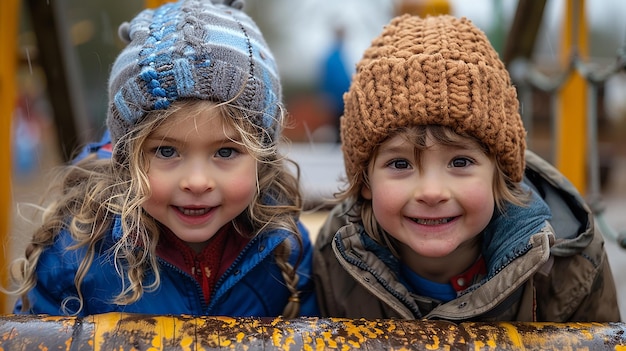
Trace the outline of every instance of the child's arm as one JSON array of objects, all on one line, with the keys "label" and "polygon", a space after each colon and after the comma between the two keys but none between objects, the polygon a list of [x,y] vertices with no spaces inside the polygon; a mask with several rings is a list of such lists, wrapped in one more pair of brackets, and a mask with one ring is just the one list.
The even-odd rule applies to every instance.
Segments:
[{"label": "child's arm", "polygon": [[[591,315],[595,321],[621,321],[620,312],[617,302],[616,289],[615,284],[609,262],[605,253],[603,265],[598,275],[596,284],[592,288],[592,292],[581,306],[591,311]],[[578,314],[581,309],[576,311],[575,317]]]},{"label": "child's arm", "polygon": [[[62,306],[64,300],[69,296],[77,296],[77,294],[74,282],[75,273],[82,257],[82,250],[68,250],[69,246],[74,244],[70,234],[66,231],[62,231],[57,237],[53,245],[45,248],[38,259],[36,271],[37,277],[36,285],[28,292],[29,305],[27,310],[22,312],[23,301],[19,298],[14,307],[14,313],[31,314],[68,315],[68,313],[64,313]],[[78,306],[78,300],[67,301],[67,309],[75,311]]]},{"label": "child's arm", "polygon": [[583,252],[569,256],[551,256],[553,262],[548,274],[540,274],[535,277],[538,320],[543,321],[572,322],[616,322],[621,320],[614,280],[604,247],[601,233],[597,230],[592,241]]},{"label": "child's arm", "polygon": [[13,313],[18,314],[36,314],[59,315],[65,315],[60,308],[61,304],[61,300],[60,300],[48,292],[47,289],[40,284],[37,284],[28,294],[29,301],[30,305],[28,310],[22,312],[22,299],[18,299],[15,304],[13,309]]},{"label": "child's arm", "polygon": [[589,292],[575,310],[570,320],[575,321],[606,322],[621,322],[620,311],[618,307],[616,289],[612,273],[607,256],[603,254],[603,262],[598,269],[593,283]]},{"label": "child's arm", "polygon": [[[318,301],[322,316],[345,316],[345,311],[336,295],[340,292],[335,292],[337,276],[343,271],[332,249],[332,240],[339,229],[348,223],[348,217],[345,213],[349,208],[345,202],[334,207],[327,217],[316,238],[314,253],[313,268]],[[350,284],[350,279],[341,283]]]}]

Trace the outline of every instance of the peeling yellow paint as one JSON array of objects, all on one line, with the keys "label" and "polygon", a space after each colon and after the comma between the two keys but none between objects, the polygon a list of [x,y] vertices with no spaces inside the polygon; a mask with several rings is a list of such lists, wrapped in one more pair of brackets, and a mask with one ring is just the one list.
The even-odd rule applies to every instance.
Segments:
[{"label": "peeling yellow paint", "polygon": [[479,350],[481,350],[485,348],[485,344],[481,341],[475,341],[473,345],[474,345],[474,349]]},{"label": "peeling yellow paint", "polygon": [[187,351],[187,350],[191,351],[191,347],[194,341],[194,340],[192,337],[186,336],[182,338],[180,342],[180,346],[181,346],[183,350]]},{"label": "peeling yellow paint", "polygon": [[361,347],[360,343],[349,340],[348,343],[349,344],[354,348],[358,348],[357,349]]},{"label": "peeling yellow paint", "polygon": [[295,338],[294,337],[295,333],[293,330],[289,333],[288,333],[284,339],[283,346],[287,349],[289,349],[289,346],[292,345],[297,345]]},{"label": "peeling yellow paint", "polygon": [[[282,335],[282,334],[279,329],[274,329],[272,336],[272,344],[275,346],[281,345]],[[272,326],[274,326],[273,324]]]},{"label": "peeling yellow paint", "polygon": [[582,335],[588,340],[592,340],[594,336],[593,335],[589,330],[582,329],[581,332]]},{"label": "peeling yellow paint", "polygon": [[436,335],[432,337],[433,342],[434,343],[425,345],[427,350],[439,350],[440,348],[439,338]]},{"label": "peeling yellow paint", "polygon": [[321,338],[318,338],[318,340],[324,341],[327,343],[327,347],[334,348],[332,349],[337,349],[338,347],[338,342],[343,344],[343,339],[342,337],[338,338],[335,340],[332,339],[332,334],[330,331],[326,330],[321,332]]},{"label": "peeling yellow paint", "polygon": [[239,343],[241,343],[244,339],[246,335],[242,332],[239,332],[236,336],[236,341]]},{"label": "peeling yellow paint", "polygon": [[0,317],[0,351],[13,349],[36,350],[67,350],[72,349],[129,351],[138,349],[153,351],[170,349],[196,351],[222,349],[251,350],[261,348],[268,350],[286,350],[299,349],[311,351],[316,350],[388,349],[395,350],[419,349],[426,350],[447,350],[471,347],[484,350],[501,348],[520,349],[594,350],[599,348],[626,351],[626,325],[621,323],[529,323],[509,322],[487,323],[463,323],[457,324],[441,321],[424,321],[304,318],[285,320],[281,318],[272,319],[250,318],[173,316],[155,316],[112,313],[81,318],[63,317],[13,316]]},{"label": "peeling yellow paint", "polygon": [[510,342],[510,345],[514,346],[518,348],[522,348],[523,346],[522,338],[518,332],[517,328],[515,328],[512,324],[508,323],[501,323],[501,325],[505,330]]}]

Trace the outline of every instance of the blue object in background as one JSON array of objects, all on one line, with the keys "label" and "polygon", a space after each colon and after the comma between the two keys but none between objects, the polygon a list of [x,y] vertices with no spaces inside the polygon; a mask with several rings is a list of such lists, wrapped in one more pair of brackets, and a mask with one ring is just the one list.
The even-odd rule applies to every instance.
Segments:
[{"label": "blue object in background", "polygon": [[110,158],[112,154],[112,145],[109,130],[108,132],[108,128],[104,133],[100,140],[101,141],[91,143],[85,146],[82,150],[80,154],[75,158],[73,162],[79,161],[84,158],[90,154],[95,153],[98,155],[98,158]]},{"label": "blue object in background", "polygon": [[340,27],[335,29],[334,37],[334,42],[323,63],[321,83],[320,89],[327,99],[328,99],[334,124],[339,128],[339,119],[343,112],[344,107],[343,98],[343,94],[348,91],[350,84],[350,75],[346,67],[346,62],[343,56],[344,44],[344,38],[345,34],[343,28]]}]

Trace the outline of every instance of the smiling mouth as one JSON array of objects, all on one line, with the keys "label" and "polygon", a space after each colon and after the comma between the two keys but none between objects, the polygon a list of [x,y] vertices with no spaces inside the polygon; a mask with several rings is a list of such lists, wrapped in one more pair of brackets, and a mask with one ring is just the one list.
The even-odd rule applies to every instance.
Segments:
[{"label": "smiling mouth", "polygon": [[418,224],[424,225],[428,225],[432,226],[436,225],[440,225],[448,223],[454,220],[457,217],[446,217],[448,218],[433,219],[429,219],[411,218],[412,221]]},{"label": "smiling mouth", "polygon": [[212,209],[210,208],[188,208],[176,206],[177,210],[183,214],[187,216],[201,216],[206,214]]}]

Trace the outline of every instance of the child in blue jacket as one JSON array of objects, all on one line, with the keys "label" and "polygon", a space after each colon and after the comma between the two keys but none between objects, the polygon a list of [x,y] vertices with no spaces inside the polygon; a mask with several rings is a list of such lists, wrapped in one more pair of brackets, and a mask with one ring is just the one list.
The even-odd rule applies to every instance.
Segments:
[{"label": "child in blue jacket", "polygon": [[23,258],[15,261],[12,271],[18,297],[14,312],[21,313],[82,316],[117,311],[130,313],[290,317],[318,314],[310,273],[312,252],[308,234],[299,222],[301,199],[297,180],[277,150],[284,121],[280,80],[274,59],[256,24],[241,11],[242,1],[214,2],[197,0],[182,0],[146,10],[120,28],[120,36],[130,42],[113,64],[109,82],[109,105],[106,122],[111,141],[110,158],[93,152],[66,168],[52,185],[57,190],[43,213],[43,223],[35,232]]}]

